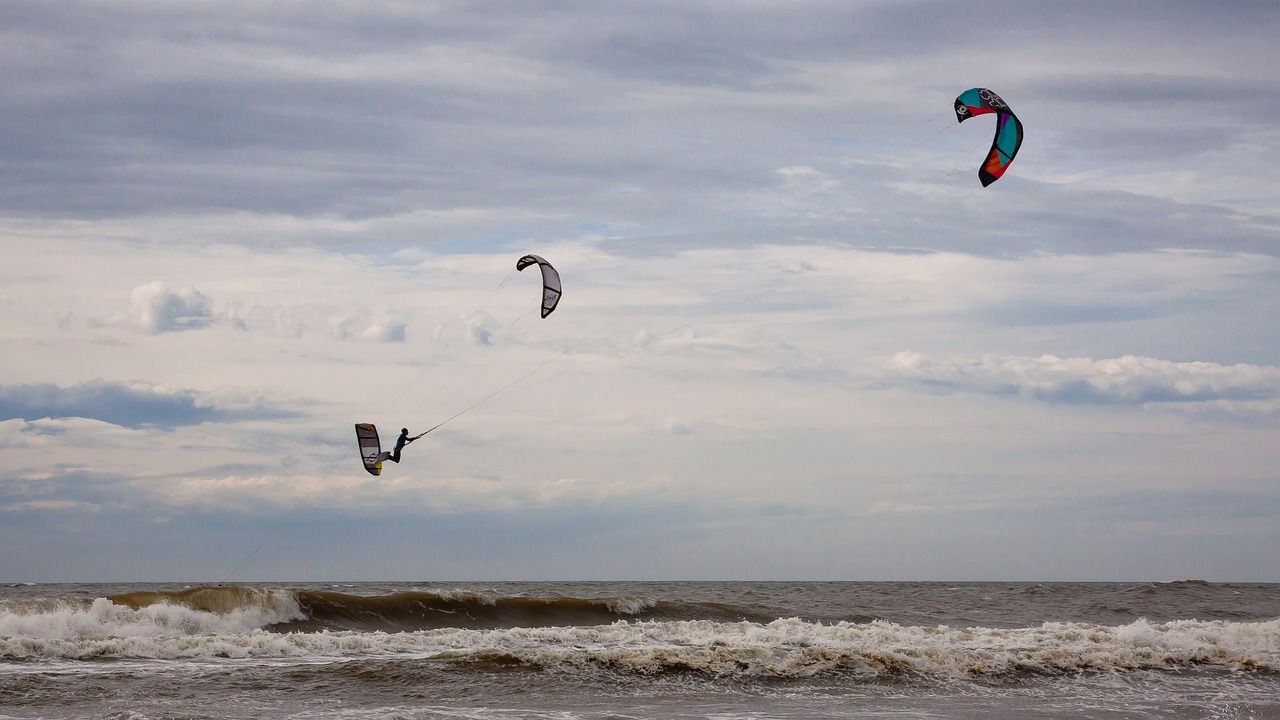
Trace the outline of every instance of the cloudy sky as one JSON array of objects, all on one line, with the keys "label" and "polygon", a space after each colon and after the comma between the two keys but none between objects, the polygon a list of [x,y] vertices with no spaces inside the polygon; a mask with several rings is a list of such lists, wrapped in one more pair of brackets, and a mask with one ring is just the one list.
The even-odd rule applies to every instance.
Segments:
[{"label": "cloudy sky", "polygon": [[[580,2],[27,2],[0,4],[0,545],[0,581],[486,579],[1280,580],[1280,43],[1280,9],[1272,2]],[[991,117],[956,123],[952,100],[975,85],[998,91],[1024,121],[1027,140],[1006,176],[983,190],[975,173],[992,139]],[[376,422],[385,440],[443,423],[376,479],[361,469],[354,422]],[[565,298],[549,319],[537,317],[538,280],[514,262],[534,251],[560,268]]]}]

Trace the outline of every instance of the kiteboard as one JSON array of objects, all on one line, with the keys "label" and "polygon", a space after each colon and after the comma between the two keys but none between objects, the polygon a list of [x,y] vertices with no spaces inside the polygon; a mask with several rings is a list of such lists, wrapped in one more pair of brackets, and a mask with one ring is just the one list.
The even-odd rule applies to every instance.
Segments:
[{"label": "kiteboard", "polygon": [[356,423],[355,429],[364,467],[372,475],[379,476],[382,469],[382,455],[379,436],[375,426],[371,423]]}]

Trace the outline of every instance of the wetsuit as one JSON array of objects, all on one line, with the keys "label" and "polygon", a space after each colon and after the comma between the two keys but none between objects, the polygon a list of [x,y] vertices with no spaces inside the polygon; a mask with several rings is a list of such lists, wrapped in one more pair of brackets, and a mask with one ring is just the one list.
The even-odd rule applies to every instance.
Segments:
[{"label": "wetsuit", "polygon": [[402,448],[411,441],[407,432],[402,432],[398,438],[393,452],[390,459],[398,464],[400,461]]}]

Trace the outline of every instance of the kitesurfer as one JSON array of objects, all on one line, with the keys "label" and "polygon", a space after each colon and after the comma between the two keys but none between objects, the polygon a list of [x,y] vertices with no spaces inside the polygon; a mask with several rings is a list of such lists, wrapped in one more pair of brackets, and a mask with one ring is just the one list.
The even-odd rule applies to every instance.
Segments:
[{"label": "kitesurfer", "polygon": [[393,452],[382,451],[377,459],[380,462],[390,460],[399,463],[401,456],[401,452],[406,445],[417,439],[417,437],[410,437],[409,432],[407,428],[402,428],[401,433],[397,439]]},{"label": "kitesurfer", "polygon": [[409,437],[409,432],[407,428],[402,428],[401,433],[397,439],[393,452],[390,458],[393,462],[400,463],[401,453],[404,447],[415,439]]}]

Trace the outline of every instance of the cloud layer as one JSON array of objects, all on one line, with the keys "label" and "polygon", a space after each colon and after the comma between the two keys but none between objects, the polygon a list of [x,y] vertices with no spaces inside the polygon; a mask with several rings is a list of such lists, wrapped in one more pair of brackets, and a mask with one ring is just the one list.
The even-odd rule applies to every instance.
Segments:
[{"label": "cloud layer", "polygon": [[1280,368],[1242,364],[1228,366],[1207,362],[1176,362],[1145,357],[1127,356],[1112,359],[1062,358],[1047,354],[1034,358],[987,355],[977,360],[938,361],[917,353],[905,352],[895,355],[887,365],[887,383],[913,383],[942,392],[966,392],[1024,397],[1051,403],[1121,405],[1174,404],[1200,404],[1242,412],[1275,413],[1280,407]]},{"label": "cloud layer", "polygon": [[[1273,3],[1133,2],[830,3],[428,3],[390,4],[89,2],[0,2],[0,346],[0,545],[0,581],[222,577],[269,535],[256,577],[793,577],[936,579],[1280,579],[1276,441],[1280,298],[1280,47]],[[1018,159],[999,182],[984,190],[974,176],[992,137],[988,119],[956,124],[951,101],[972,86],[995,88],[1016,110],[1028,133]],[[402,464],[374,479],[356,460],[352,423],[433,430]],[[557,265],[566,295],[551,318],[537,317],[538,282],[513,268],[530,251]]]}]

